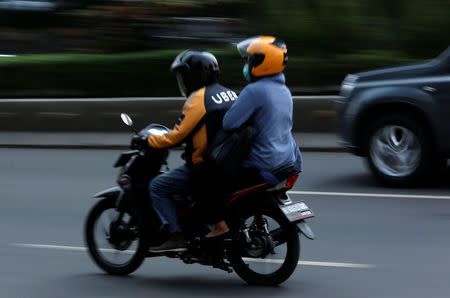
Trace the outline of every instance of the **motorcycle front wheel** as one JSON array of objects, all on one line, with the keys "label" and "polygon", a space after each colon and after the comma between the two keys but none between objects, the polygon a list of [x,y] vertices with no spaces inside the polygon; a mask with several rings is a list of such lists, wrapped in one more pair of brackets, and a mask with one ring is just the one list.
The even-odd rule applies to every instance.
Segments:
[{"label": "motorcycle front wheel", "polygon": [[[262,213],[262,215],[267,224],[267,228],[265,232],[257,231],[254,227],[255,219],[256,215],[250,216],[240,222],[240,234],[246,227],[252,240],[251,244],[246,244],[241,240],[233,239],[233,248],[229,255],[230,262],[238,275],[249,284],[272,286],[279,285],[288,279],[297,267],[300,253],[300,246],[298,232],[296,226],[285,221],[281,218],[282,214],[273,210]],[[271,246],[270,252],[266,249]]]},{"label": "motorcycle front wheel", "polygon": [[96,203],[88,215],[85,226],[85,239],[88,249],[89,254],[96,264],[107,273],[115,275],[126,275],[135,271],[142,263],[145,257],[147,250],[142,231],[139,230],[136,219],[127,212],[120,213],[115,208],[115,198],[106,198]]}]

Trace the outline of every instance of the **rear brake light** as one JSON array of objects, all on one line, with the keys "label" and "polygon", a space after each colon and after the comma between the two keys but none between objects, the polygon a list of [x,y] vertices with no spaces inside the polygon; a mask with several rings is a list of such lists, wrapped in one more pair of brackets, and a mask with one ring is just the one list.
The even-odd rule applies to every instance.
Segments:
[{"label": "rear brake light", "polygon": [[299,175],[298,174],[293,176],[292,176],[287,179],[286,186],[287,189],[291,189],[293,187],[297,180]]}]

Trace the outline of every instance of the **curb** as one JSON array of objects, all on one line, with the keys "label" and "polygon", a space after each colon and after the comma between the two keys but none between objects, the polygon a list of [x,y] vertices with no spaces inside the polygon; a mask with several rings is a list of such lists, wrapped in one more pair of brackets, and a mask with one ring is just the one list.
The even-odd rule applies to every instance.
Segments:
[{"label": "curb", "polygon": [[[113,133],[91,132],[80,132],[76,133],[72,132],[0,132],[0,148],[33,149],[98,149],[121,150],[128,150],[132,133]],[[340,145],[337,135],[330,133],[301,133],[295,132],[293,136],[300,148],[302,152],[343,152],[347,150]],[[174,150],[184,150],[183,147],[175,147]]]},{"label": "curb", "polygon": [[[114,145],[34,145],[0,145],[0,149],[44,149],[67,150],[130,150],[130,146]],[[315,147],[300,147],[301,152],[321,152],[325,153],[330,152],[334,152],[338,153],[349,152],[346,148],[340,147],[333,148]],[[180,151],[185,149],[180,147],[176,147],[170,150]]]},{"label": "curb", "polygon": [[[120,119],[120,115],[123,111],[131,116],[137,127],[143,127],[151,123],[159,123],[171,128],[179,116],[185,99],[178,97],[169,98],[158,97],[148,98],[77,98],[29,99],[0,99],[0,131],[9,132],[7,131],[50,132],[127,132]],[[336,114],[336,102],[341,98],[338,96],[293,96],[293,131],[317,133],[331,133],[336,132],[337,123]]]}]

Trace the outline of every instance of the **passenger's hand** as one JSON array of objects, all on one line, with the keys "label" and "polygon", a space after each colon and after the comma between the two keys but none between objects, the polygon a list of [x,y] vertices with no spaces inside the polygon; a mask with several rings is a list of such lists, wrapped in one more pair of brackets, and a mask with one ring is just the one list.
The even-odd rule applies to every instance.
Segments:
[{"label": "passenger's hand", "polygon": [[139,135],[135,135],[132,139],[131,146],[131,148],[141,148],[149,145],[148,144],[147,138],[148,137],[137,134]]}]

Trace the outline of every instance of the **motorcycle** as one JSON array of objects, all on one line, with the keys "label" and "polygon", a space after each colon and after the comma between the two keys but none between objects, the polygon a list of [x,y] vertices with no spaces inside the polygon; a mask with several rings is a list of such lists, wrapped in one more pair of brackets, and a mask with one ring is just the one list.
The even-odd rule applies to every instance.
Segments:
[{"label": "motorcycle", "polygon": [[[260,183],[231,193],[223,207],[226,220],[231,232],[231,237],[218,240],[205,240],[201,238],[211,230],[211,226],[205,218],[207,212],[195,198],[173,198],[177,205],[178,219],[186,240],[187,251],[154,253],[149,251],[149,247],[159,245],[168,239],[169,235],[167,229],[162,228],[161,222],[155,211],[151,208],[148,187],[150,180],[162,173],[162,169],[167,166],[168,150],[151,148],[147,146],[139,148],[132,143],[131,151],[121,153],[114,166],[120,168],[116,186],[97,193],[94,198],[101,198],[91,209],[85,222],[85,239],[90,256],[97,265],[107,273],[115,275],[127,275],[139,268],[145,258],[164,256],[171,258],[178,258],[187,264],[197,263],[218,268],[230,273],[234,271],[245,281],[250,284],[267,285],[277,285],[288,279],[297,267],[300,253],[299,233],[312,240],[315,236],[305,220],[314,217],[312,210],[303,202],[293,203],[286,192],[296,183],[298,173],[291,168],[281,168],[272,174],[278,183]],[[138,132],[128,114],[121,114],[122,121],[141,136],[168,134],[169,130],[162,125],[152,124]]]}]

